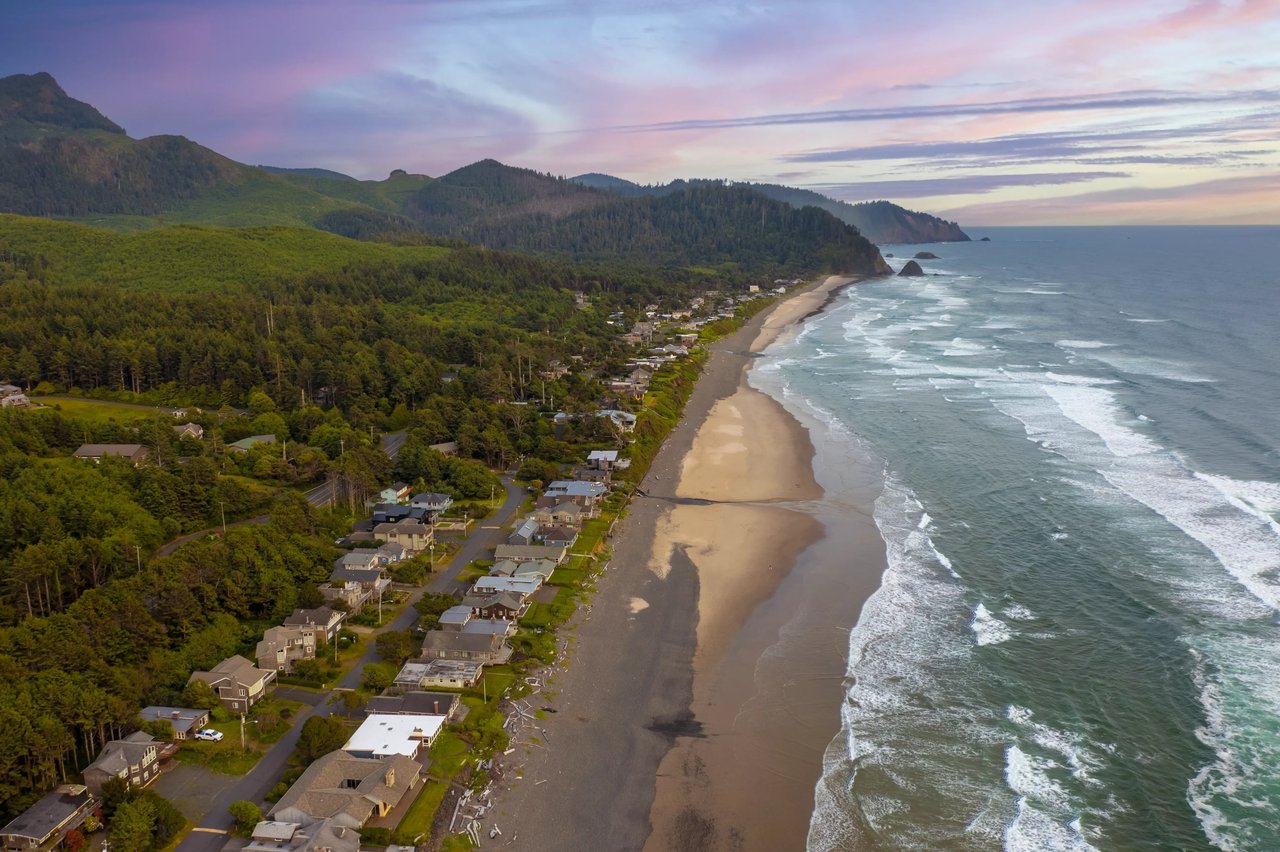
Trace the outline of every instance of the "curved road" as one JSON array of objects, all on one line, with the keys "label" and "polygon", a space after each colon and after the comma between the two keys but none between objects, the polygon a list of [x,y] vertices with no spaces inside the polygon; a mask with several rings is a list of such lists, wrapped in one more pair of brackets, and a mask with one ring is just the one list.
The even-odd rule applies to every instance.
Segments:
[{"label": "curved road", "polygon": [[[178,847],[178,852],[214,852],[222,848],[234,823],[227,808],[235,801],[246,800],[260,803],[282,775],[293,752],[305,721],[312,716],[327,713],[329,704],[338,696],[332,692],[313,706],[304,708],[296,716],[288,733],[272,746],[252,769],[211,801],[206,815]],[[479,524],[460,550],[425,587],[412,593],[408,604],[394,620],[377,629],[374,633],[411,628],[419,616],[413,606],[424,592],[450,592],[460,587],[455,578],[457,571],[472,561],[487,555],[497,545],[506,541],[502,528],[512,521],[527,494],[525,487],[516,485],[509,474],[500,477],[507,494],[504,503],[494,514]],[[334,689],[353,689],[360,684],[365,665],[378,660],[375,644],[371,641],[363,655]]]}]

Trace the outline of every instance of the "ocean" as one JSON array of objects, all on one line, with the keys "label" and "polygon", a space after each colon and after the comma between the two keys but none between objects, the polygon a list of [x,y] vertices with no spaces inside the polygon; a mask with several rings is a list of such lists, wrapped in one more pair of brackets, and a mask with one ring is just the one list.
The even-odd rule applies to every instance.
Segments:
[{"label": "ocean", "polygon": [[874,519],[887,547],[888,569],[850,635],[842,730],[827,751],[808,840],[808,849],[1280,850],[1280,332],[1279,227],[976,229],[973,243],[883,247],[895,269],[917,251],[932,251],[924,278],[882,278],[847,288],[795,338],[772,347],[751,372],[752,382],[812,424],[822,485],[839,502],[839,453],[868,455],[885,471]]}]

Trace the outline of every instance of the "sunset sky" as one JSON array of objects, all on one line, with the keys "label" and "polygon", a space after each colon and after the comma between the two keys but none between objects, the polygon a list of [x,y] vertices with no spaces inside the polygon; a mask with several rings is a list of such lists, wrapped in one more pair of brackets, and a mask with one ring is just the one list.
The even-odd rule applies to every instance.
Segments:
[{"label": "sunset sky", "polygon": [[0,75],[49,71],[70,95],[93,104],[134,136],[179,133],[245,163],[334,169],[361,178],[382,178],[394,167],[436,176],[484,157],[562,175],[599,170],[641,183],[702,176],[787,183],[850,201],[883,198],[958,220],[962,224],[1280,223],[1280,0],[1078,0],[1074,2],[958,0],[731,2],[727,0],[368,0],[359,3],[336,0],[1,0]]}]

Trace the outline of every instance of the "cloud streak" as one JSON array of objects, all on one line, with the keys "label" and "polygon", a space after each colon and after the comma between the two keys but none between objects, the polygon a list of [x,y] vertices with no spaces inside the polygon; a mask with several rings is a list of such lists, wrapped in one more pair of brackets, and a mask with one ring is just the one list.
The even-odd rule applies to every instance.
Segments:
[{"label": "cloud streak", "polygon": [[1057,113],[1105,110],[1165,109],[1177,107],[1235,104],[1280,103],[1280,93],[1272,89],[1217,94],[1203,94],[1188,92],[1140,92],[1023,99],[878,108],[860,108],[720,118],[699,118],[602,128],[632,132],[656,132],[680,130],[741,128],[780,125],[900,121],[910,119],[933,119],[1010,114]]},{"label": "cloud streak", "polygon": [[831,184],[805,184],[808,188],[841,200],[852,201],[891,198],[914,198],[959,195],[983,194],[1007,187],[1058,186],[1111,178],[1128,178],[1129,172],[1107,171],[1081,172],[1012,173],[919,179],[880,180]]}]

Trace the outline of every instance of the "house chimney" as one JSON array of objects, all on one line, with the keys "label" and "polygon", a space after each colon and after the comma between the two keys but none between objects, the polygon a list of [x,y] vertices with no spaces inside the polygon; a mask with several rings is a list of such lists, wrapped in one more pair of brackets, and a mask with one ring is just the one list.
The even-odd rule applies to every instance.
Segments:
[{"label": "house chimney", "polygon": [[437,716],[439,713],[439,703],[438,699],[433,701],[433,711]]}]

